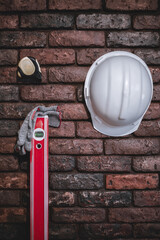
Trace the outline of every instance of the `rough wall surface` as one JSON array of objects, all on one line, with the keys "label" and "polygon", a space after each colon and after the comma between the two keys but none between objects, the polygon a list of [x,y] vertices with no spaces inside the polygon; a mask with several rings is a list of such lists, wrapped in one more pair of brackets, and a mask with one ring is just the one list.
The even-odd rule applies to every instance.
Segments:
[{"label": "rough wall surface", "polygon": [[[56,104],[60,106],[63,116],[63,120],[60,129],[50,129],[49,184],[50,188],[49,205],[50,224],[49,229],[49,239],[75,240],[126,239],[156,240],[160,239],[160,191],[159,187],[160,157],[160,44],[159,36],[160,24],[160,4],[158,7],[158,0],[44,0],[31,0],[27,1],[19,0],[0,0],[0,128],[0,240],[29,240],[29,156],[19,157],[13,152],[19,127],[28,112],[34,107],[39,104],[49,105]],[[138,54],[149,66],[153,77],[154,85],[153,101],[139,128],[135,133],[125,137],[113,138],[100,134],[92,128],[90,116],[84,103],[83,88],[86,74],[93,61],[103,54],[117,49],[121,49]],[[37,58],[42,68],[43,78],[42,84],[38,85],[17,84],[16,71],[18,61],[23,57],[28,55]]]}]

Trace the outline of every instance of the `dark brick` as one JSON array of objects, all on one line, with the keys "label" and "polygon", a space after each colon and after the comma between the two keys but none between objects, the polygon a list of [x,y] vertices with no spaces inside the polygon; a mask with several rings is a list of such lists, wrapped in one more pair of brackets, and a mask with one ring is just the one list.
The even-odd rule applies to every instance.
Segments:
[{"label": "dark brick", "polygon": [[116,190],[125,189],[149,189],[156,188],[158,187],[159,179],[158,174],[127,174],[117,175],[119,174],[109,175],[109,173],[106,177],[106,188],[109,189],[118,189]]},{"label": "dark brick", "polygon": [[49,170],[52,171],[72,171],[75,167],[75,158],[71,156],[67,156],[63,155],[59,156],[54,155],[50,155],[49,160]]},{"label": "dark brick", "polygon": [[[11,32],[1,32],[0,35],[0,47],[36,47],[44,47],[46,44],[46,35],[45,33],[37,32],[17,32],[19,31],[13,32],[13,31]],[[22,40],[23,38],[23,42]]]},{"label": "dark brick", "polygon": [[84,174],[80,173],[74,174],[64,174],[66,173],[60,174],[62,173],[56,174],[55,173],[50,175],[50,185],[51,189],[90,189],[97,189],[102,188],[104,184],[103,181],[103,175],[101,174]]},{"label": "dark brick", "polygon": [[5,240],[25,239],[26,235],[26,225],[21,223],[17,224],[5,224],[1,223],[0,226],[0,239]]},{"label": "dark brick", "polygon": [[153,90],[153,96],[152,100],[155,101],[160,101],[160,85],[154,85]]},{"label": "dark brick", "polygon": [[19,129],[19,122],[12,120],[0,120],[0,136],[16,136]]},{"label": "dark brick", "polygon": [[81,120],[88,119],[88,116],[85,108],[83,104],[77,103],[75,104],[66,104],[60,105],[60,107],[62,114],[64,120]]},{"label": "dark brick", "polygon": [[155,83],[159,83],[160,81],[160,68],[158,67],[151,67],[148,69],[150,69],[152,76],[154,84]]},{"label": "dark brick", "polygon": [[127,206],[131,205],[132,196],[131,192],[121,191],[98,191],[96,192],[90,191],[79,192],[79,202],[80,206],[85,207],[110,207]]},{"label": "dark brick", "polygon": [[5,137],[1,138],[0,139],[0,153],[12,153],[14,152],[14,148],[16,141],[16,139],[12,137],[13,138],[9,137],[11,138]]},{"label": "dark brick", "polygon": [[160,52],[159,50],[151,49],[143,49],[139,50],[135,50],[134,53],[144,60],[147,64],[159,65],[160,63]]},{"label": "dark brick", "polygon": [[104,209],[96,208],[98,209],[86,208],[54,208],[52,212],[52,220],[55,222],[66,222],[71,223],[94,222],[100,222],[105,220],[105,211]]},{"label": "dark brick", "polygon": [[51,225],[50,223],[49,232],[49,239],[58,240],[62,239],[75,240],[77,235],[77,228],[75,224],[60,224],[52,223]]},{"label": "dark brick", "polygon": [[0,86],[0,101],[11,101],[15,102],[13,101],[18,101],[19,99],[19,91],[18,87],[14,86]]},{"label": "dark brick", "polygon": [[135,29],[159,29],[160,21],[160,17],[158,14],[157,16],[151,15],[138,15],[140,16],[136,16],[134,19],[133,26]]},{"label": "dark brick", "polygon": [[27,175],[24,173],[1,173],[0,178],[0,188],[3,189],[9,188],[10,189],[23,189],[27,188]]},{"label": "dark brick", "polygon": [[0,171],[13,171],[18,170],[19,166],[18,161],[18,159],[12,155],[0,155]]},{"label": "dark brick", "polygon": [[75,193],[73,192],[67,192],[65,191],[61,192],[63,191],[58,192],[54,191],[50,191],[49,194],[49,205],[54,206],[65,207],[74,206],[75,202]]},{"label": "dark brick", "polygon": [[[134,135],[139,136],[160,136],[160,122],[158,121],[142,121],[138,129],[134,134]],[[158,93],[158,91],[156,92]],[[158,94],[156,95],[158,96]]]},{"label": "dark brick", "polygon": [[134,202],[135,206],[141,206],[139,207],[148,206],[160,206],[160,191],[156,190],[152,190],[150,191],[135,191],[134,194]]},{"label": "dark brick", "polygon": [[0,223],[22,223],[26,222],[26,209],[24,208],[4,208],[2,209],[1,207],[0,212]]},{"label": "dark brick", "polygon": [[159,119],[160,117],[160,103],[151,103],[151,104],[146,113],[144,117],[144,119],[148,120],[155,119]]},{"label": "dark brick", "polygon": [[49,69],[49,82],[53,82],[58,83],[58,82],[65,83],[69,82],[70,83],[84,82],[88,71],[88,67],[82,67],[69,66],[65,67],[53,67]]},{"label": "dark brick", "polygon": [[59,128],[55,128],[51,127],[49,129],[49,136],[52,137],[75,137],[75,123],[70,121],[62,121],[60,126]]},{"label": "dark brick", "polygon": [[102,5],[101,1],[99,0],[93,1],[95,0],[80,0],[82,1],[74,0],[75,1],[70,0],[64,1],[66,0],[57,1],[59,0],[49,0],[49,9],[60,10],[82,10],[97,9],[101,9]]},{"label": "dark brick", "polygon": [[[128,224],[114,224],[102,223],[100,224],[84,224],[80,229],[80,236],[82,236],[84,240],[85,239],[101,239],[123,237],[127,237],[131,236],[132,230],[132,226]],[[90,237],[92,238],[87,238]]]},{"label": "dark brick", "polygon": [[158,138],[145,138],[147,139],[142,138],[134,139],[136,138],[132,138],[130,139],[107,139],[105,142],[105,153],[108,154],[128,154],[132,155],[147,154],[158,154],[160,149],[159,143],[160,145],[160,143]]},{"label": "dark brick", "polygon": [[130,157],[122,156],[124,157],[116,156],[81,156],[77,158],[77,166],[79,170],[79,171],[96,172],[120,172],[124,171],[129,172],[131,171],[131,159]]},{"label": "dark brick", "polygon": [[130,28],[131,23],[131,19],[129,15],[125,14],[90,14],[88,15],[82,14],[77,17],[76,25],[77,24],[77,29],[126,29]]},{"label": "dark brick", "polygon": [[149,46],[154,47],[159,46],[159,34],[155,32],[126,32],[120,31],[122,32],[110,32],[107,36],[107,46],[110,47],[121,47],[128,46],[126,47],[145,46]]},{"label": "dark brick", "polygon": [[93,140],[89,139],[51,139],[49,145],[50,153],[53,154],[77,154],[83,154],[81,155],[88,154],[99,154],[103,152],[103,145],[102,140],[98,140],[94,139]]},{"label": "dark brick", "polygon": [[[77,122],[77,136],[87,138],[85,137],[90,138],[106,138],[107,136],[100,133],[96,130],[94,129],[92,124],[89,122],[83,121],[85,122],[80,121],[82,122]],[[83,92],[83,87],[82,90]]]},{"label": "dark brick", "polygon": [[50,33],[49,38],[49,44],[54,47],[57,46],[76,46],[74,47],[83,46],[91,46],[89,47],[98,46],[104,46],[105,44],[105,37],[104,32],[96,31],[83,31],[69,30],[67,31],[54,31]]},{"label": "dark brick", "polygon": [[46,1],[44,0],[35,0],[37,1],[31,0],[26,1],[28,2],[21,0],[17,0],[10,2],[10,0],[1,0],[0,7],[0,11],[22,11],[39,10],[45,10],[46,8]]},{"label": "dark brick", "polygon": [[0,65],[16,65],[17,63],[18,55],[18,51],[16,50],[5,49],[1,49],[0,52]]},{"label": "dark brick", "polygon": [[4,28],[10,29],[14,29],[18,27],[19,21],[18,16],[16,15],[0,15],[0,29],[6,29]]},{"label": "dark brick", "polygon": [[34,28],[38,29],[51,28],[73,28],[74,20],[72,15],[56,14],[55,13],[51,14],[46,13],[43,13],[39,14],[28,14],[22,15],[21,20],[21,27],[24,28]]},{"label": "dark brick", "polygon": [[144,157],[134,157],[133,160],[133,168],[135,171],[150,172],[155,172],[160,171],[160,156],[146,156]]},{"label": "dark brick", "polygon": [[138,0],[140,1],[132,0],[106,0],[106,8],[114,10],[127,10],[125,11],[130,10],[156,10],[158,7],[158,0]]},{"label": "dark brick", "polygon": [[84,97],[83,90],[84,92],[84,87],[85,86],[81,85],[77,87],[77,99],[79,102],[83,102],[84,101]]},{"label": "dark brick", "polygon": [[151,223],[147,224],[136,224],[134,227],[134,233],[135,237],[154,237],[152,238],[156,237],[160,237],[160,223]]},{"label": "dark brick", "polygon": [[0,190],[0,205],[3,206],[19,206],[20,204],[20,193],[19,191],[15,191],[9,190],[11,191],[5,190]]},{"label": "dark brick", "polygon": [[10,83],[8,84],[16,83],[17,79],[16,78],[16,71],[17,69],[13,67],[7,67],[9,68],[5,67],[1,67],[0,70],[0,77],[1,75],[0,82],[2,84],[6,84]]},{"label": "dark brick", "polygon": [[160,208],[150,208],[144,207],[146,208],[113,208],[109,209],[109,221],[112,222],[127,222],[127,223],[131,222],[135,223],[140,222],[147,222],[156,221],[160,221]]}]

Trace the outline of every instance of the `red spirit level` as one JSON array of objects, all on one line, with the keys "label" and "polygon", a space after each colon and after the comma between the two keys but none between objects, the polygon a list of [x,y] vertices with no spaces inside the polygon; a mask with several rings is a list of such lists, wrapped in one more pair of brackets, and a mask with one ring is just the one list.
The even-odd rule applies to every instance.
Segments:
[{"label": "red spirit level", "polygon": [[43,117],[38,117],[36,121],[34,132],[33,131],[32,147],[30,155],[30,240],[48,240],[48,115]]}]

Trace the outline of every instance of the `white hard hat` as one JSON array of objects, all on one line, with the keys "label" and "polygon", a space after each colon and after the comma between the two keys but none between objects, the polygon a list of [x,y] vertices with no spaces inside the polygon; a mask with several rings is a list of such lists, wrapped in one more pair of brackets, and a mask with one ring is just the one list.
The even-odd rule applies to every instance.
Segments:
[{"label": "white hard hat", "polygon": [[143,117],[149,106],[152,98],[153,90],[153,86],[151,74],[147,66],[144,61],[137,56],[131,53],[123,51],[114,51],[106,54],[97,59],[92,65],[89,70],[85,81],[84,92],[86,104],[90,112],[94,128],[98,131],[104,134],[111,136],[123,136],[131,133],[137,130]]}]

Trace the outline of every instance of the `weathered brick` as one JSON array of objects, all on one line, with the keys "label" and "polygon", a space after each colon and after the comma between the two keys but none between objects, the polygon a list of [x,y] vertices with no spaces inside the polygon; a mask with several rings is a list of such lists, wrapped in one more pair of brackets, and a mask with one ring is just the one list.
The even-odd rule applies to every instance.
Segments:
[{"label": "weathered brick", "polygon": [[18,160],[15,156],[11,155],[0,155],[0,171],[13,171],[18,170],[19,167]]},{"label": "weathered brick", "polygon": [[88,119],[88,116],[85,108],[84,105],[79,103],[75,104],[71,103],[72,104],[66,104],[60,105],[60,107],[62,114],[64,120],[81,120]]},{"label": "weathered brick", "polygon": [[105,153],[108,154],[130,154],[136,155],[143,154],[158,154],[160,149],[160,143],[158,138],[145,138],[147,139],[141,138],[131,138],[129,139],[107,139],[105,142]]},{"label": "weathered brick", "polygon": [[90,47],[97,46],[104,46],[105,42],[105,37],[104,32],[96,31],[83,31],[69,30],[67,31],[54,31],[50,33],[49,38],[49,44],[54,47],[57,46],[76,46],[74,47],[83,46],[92,46]]},{"label": "weathered brick", "polygon": [[11,190],[10,191],[6,190],[0,190],[0,205],[3,206],[19,206],[20,204],[20,193],[19,191],[15,191]]},{"label": "weathered brick", "polygon": [[19,21],[18,16],[16,15],[0,15],[0,29],[6,29],[4,28],[10,29],[14,29],[18,27]]},{"label": "weathered brick", "polygon": [[61,174],[62,173],[57,174],[55,173],[50,175],[50,185],[51,189],[90,189],[98,189],[103,187],[103,175],[101,174],[84,174],[82,173],[72,174],[65,173]]},{"label": "weathered brick", "polygon": [[20,56],[21,58],[27,56],[35,56],[40,64],[44,65],[53,64],[58,64],[62,65],[73,64],[75,63],[75,51],[72,49],[25,49],[20,51]]},{"label": "weathered brick", "polygon": [[16,139],[12,137],[13,138],[9,137],[11,138],[4,137],[2,138],[0,138],[0,153],[12,153],[14,152],[14,148],[16,141]]},{"label": "weathered brick", "polygon": [[21,27],[24,28],[34,28],[38,29],[50,28],[73,28],[74,20],[73,16],[71,15],[58,14],[52,13],[54,14],[43,13],[39,13],[41,14],[26,14],[21,16]]},{"label": "weathered brick", "polygon": [[3,189],[7,188],[14,189],[22,189],[27,188],[27,175],[24,173],[1,173],[0,178],[0,188]]},{"label": "weathered brick", "polygon": [[148,120],[155,119],[159,119],[160,117],[160,103],[151,103],[151,104],[146,113],[144,116],[144,119]]},{"label": "weathered brick", "polygon": [[16,71],[17,69],[13,67],[7,67],[9,68],[5,67],[1,67],[0,70],[0,77],[1,75],[0,79],[0,83],[3,84],[7,84],[16,83],[17,79],[16,78]]},{"label": "weathered brick", "polygon": [[76,197],[74,192],[60,191],[61,192],[54,191],[50,191],[49,194],[49,205],[52,206],[66,207],[66,206],[70,207],[68,206],[74,206],[75,202],[75,197]]},{"label": "weathered brick", "polygon": [[52,221],[57,222],[66,222],[71,223],[94,222],[100,222],[105,220],[105,211],[104,209],[96,208],[98,209],[88,208],[54,208],[52,212]]},{"label": "weathered brick", "polygon": [[82,10],[97,9],[101,9],[102,5],[101,1],[99,0],[93,1],[95,0],[80,0],[82,1],[74,0],[75,1],[70,0],[64,1],[66,0],[57,1],[59,0],[49,0],[49,9],[60,10]]},{"label": "weathered brick", "polygon": [[26,230],[27,230],[25,222],[23,225],[23,223],[19,224],[14,223],[8,224],[1,223],[0,226],[0,233],[1,239],[6,240],[24,239],[25,239],[27,234]]},{"label": "weathered brick", "polygon": [[92,124],[90,122],[86,122],[87,121],[83,122],[77,122],[77,136],[87,138],[85,137],[90,138],[106,138],[106,135],[104,135],[100,133],[94,129]]},{"label": "weathered brick", "polygon": [[76,90],[75,86],[69,85],[61,85],[53,84],[51,85],[42,85],[36,86],[38,85],[30,86],[23,86],[21,89],[21,96],[22,100],[27,101],[66,101],[64,102],[71,101],[75,101],[76,99]]},{"label": "weathered brick", "polygon": [[74,224],[62,224],[50,223],[49,226],[49,239],[66,239],[75,240],[77,237],[77,226]]},{"label": "weathered brick", "polygon": [[152,100],[155,101],[160,101],[160,85],[154,85],[153,90],[153,96]]},{"label": "weathered brick", "polygon": [[159,83],[160,81],[160,68],[158,67],[149,67],[150,70],[152,75],[153,81],[155,83]]},{"label": "weathered brick", "polygon": [[118,175],[120,174],[116,174],[114,175],[107,175],[106,178],[106,188],[109,189],[150,189],[158,187],[158,185],[159,179],[157,174],[126,174]]},{"label": "weathered brick", "polygon": [[84,87],[85,86],[81,85],[77,87],[77,98],[78,102],[84,102],[84,95],[83,90],[84,92]]},{"label": "weathered brick", "polygon": [[156,221],[160,221],[160,208],[156,207],[157,208],[148,208],[144,207],[146,208],[110,208],[109,211],[109,221],[112,222],[127,222],[127,223],[131,222],[135,223],[140,222],[147,222]]},{"label": "weathered brick", "polygon": [[133,160],[133,168],[135,171],[150,172],[155,172],[160,171],[160,156],[146,156],[144,157],[134,157]]},{"label": "weathered brick", "polygon": [[134,202],[135,206],[141,206],[139,207],[148,206],[159,206],[160,204],[160,191],[156,190],[153,190],[149,191],[135,191],[134,194]]},{"label": "weathered brick", "polygon": [[19,129],[19,122],[12,120],[0,120],[0,136],[16,136]]},{"label": "weathered brick", "polygon": [[156,32],[125,32],[121,31],[119,32],[111,32],[107,35],[107,39],[106,39],[108,48],[109,47],[122,47],[126,46],[130,47],[141,46],[149,46],[154,47],[159,46],[159,34]]},{"label": "weathered brick", "polygon": [[[46,39],[47,41],[46,35],[45,33],[39,32],[25,32],[14,31],[10,32],[1,32],[0,35],[0,47],[44,47],[46,44]],[[22,40],[23,38],[23,42]]]},{"label": "weathered brick", "polygon": [[147,64],[159,65],[160,63],[160,52],[159,50],[151,49],[142,49],[140,50],[135,50],[134,53],[144,60],[146,63]]},{"label": "weathered brick", "polygon": [[39,10],[45,10],[46,8],[46,1],[44,0],[39,0],[33,1],[35,0],[30,0],[26,2],[22,0],[17,0],[10,2],[10,0],[1,0],[0,7],[0,11],[22,11]]},{"label": "weathered brick", "polygon": [[77,166],[80,171],[95,172],[123,172],[121,171],[130,172],[131,170],[131,157],[122,156],[124,157],[116,156],[79,156],[81,157],[77,157]]},{"label": "weathered brick", "polygon": [[160,237],[160,223],[151,223],[147,224],[136,224],[134,227],[134,236],[139,238],[140,237]]},{"label": "weathered brick", "polygon": [[26,209],[24,208],[1,208],[0,211],[0,223],[21,223],[26,222]]},{"label": "weathered brick", "polygon": [[88,67],[82,67],[69,66],[65,67],[53,67],[49,69],[49,82],[53,82],[58,83],[58,82],[65,83],[69,82],[70,83],[84,82],[88,71]]},{"label": "weathered brick", "polygon": [[61,126],[59,128],[55,128],[51,127],[49,129],[49,136],[52,137],[75,137],[75,126],[74,122],[66,121],[62,121]]},{"label": "weathered brick", "polygon": [[103,152],[103,145],[102,140],[98,140],[94,139],[93,140],[89,139],[51,139],[50,142],[49,147],[51,155],[52,154],[83,154],[81,155],[88,154],[99,154]]},{"label": "weathered brick", "polygon": [[0,86],[0,99],[1,103],[3,101],[12,101],[12,102],[20,100],[19,99],[19,90],[17,86]]},{"label": "weathered brick", "polygon": [[106,7],[107,9],[118,10],[156,10],[158,7],[158,0],[138,0],[140,1],[132,0],[106,0]]},{"label": "weathered brick", "polygon": [[138,15],[140,16],[136,16],[134,19],[133,26],[135,29],[159,29],[160,21],[160,17],[159,15],[155,16],[157,15]]},{"label": "weathered brick", "polygon": [[131,205],[131,202],[132,196],[131,192],[121,191],[98,191],[96,192],[90,191],[79,192],[79,205],[83,207],[104,207],[123,206],[127,206]]},{"label": "weathered brick", "polygon": [[[131,236],[132,232],[132,226],[128,224],[115,224],[102,223],[98,224],[85,224],[82,226],[80,226],[80,236],[84,238],[82,239],[101,239],[112,238],[123,237],[127,237]],[[91,238],[88,238],[89,237]]]},{"label": "weathered brick", "polygon": [[49,170],[52,171],[72,171],[75,167],[75,158],[72,156],[68,156],[62,155],[58,156],[54,155],[50,155],[49,160]]},{"label": "weathered brick", "polygon": [[0,65],[15,65],[17,64],[18,56],[18,51],[16,50],[5,49],[1,49],[0,52]]},{"label": "weathered brick", "polygon": [[125,14],[90,14],[84,15],[86,14],[82,14],[77,17],[76,25],[77,24],[77,29],[126,29],[130,28],[131,24],[131,19],[129,15]]},{"label": "weathered brick", "polygon": [[142,121],[138,129],[134,134],[137,136],[160,136],[160,121]]}]

